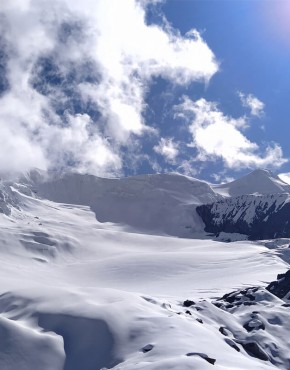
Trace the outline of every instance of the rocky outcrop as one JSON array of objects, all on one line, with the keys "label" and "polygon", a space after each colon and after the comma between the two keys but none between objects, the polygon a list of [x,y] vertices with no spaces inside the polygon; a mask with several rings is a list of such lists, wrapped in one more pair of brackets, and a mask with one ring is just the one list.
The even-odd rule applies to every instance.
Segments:
[{"label": "rocky outcrop", "polygon": [[202,219],[205,225],[205,231],[216,234],[221,232],[245,234],[250,240],[255,240],[290,237],[290,195],[287,193],[277,193],[279,194],[254,195],[254,194],[228,198],[209,204],[198,206],[196,210]]},{"label": "rocky outcrop", "polygon": [[11,215],[11,211],[14,207],[14,209],[20,209],[21,202],[17,192],[13,187],[13,184],[8,182],[2,182],[0,179],[0,214],[3,214],[7,216]]},{"label": "rocky outcrop", "polygon": [[290,291],[290,271],[289,269],[286,273],[282,274],[278,274],[277,279],[277,280],[270,283],[266,288],[268,291],[275,295],[279,298],[285,298],[285,296],[287,296]]}]

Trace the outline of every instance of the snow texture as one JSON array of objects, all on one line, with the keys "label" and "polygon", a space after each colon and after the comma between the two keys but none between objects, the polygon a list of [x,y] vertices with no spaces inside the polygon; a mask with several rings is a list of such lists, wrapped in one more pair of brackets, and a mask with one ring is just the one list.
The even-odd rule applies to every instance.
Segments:
[{"label": "snow texture", "polygon": [[[262,370],[278,368],[288,370],[290,362],[289,325],[290,321],[287,295],[279,298],[266,289],[268,283],[275,280],[277,274],[289,270],[289,239],[282,239],[253,242],[247,240],[228,243],[209,238],[203,230],[204,226],[196,211],[197,206],[226,199],[211,184],[176,174],[140,176],[122,179],[102,179],[87,175],[72,174],[58,175],[33,171],[14,182],[1,180],[0,247],[0,370],[99,370],[103,369],[128,370],[168,370],[211,369],[228,370],[249,369]],[[277,208],[288,200],[283,193],[281,199],[275,194]],[[263,200],[272,195],[263,195]]]}]

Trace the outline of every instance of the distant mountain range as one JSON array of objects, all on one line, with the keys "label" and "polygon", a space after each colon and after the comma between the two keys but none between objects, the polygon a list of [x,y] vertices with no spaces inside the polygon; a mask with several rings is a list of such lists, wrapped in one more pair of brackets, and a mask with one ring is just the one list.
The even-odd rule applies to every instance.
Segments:
[{"label": "distant mountain range", "polygon": [[99,222],[109,222],[125,226],[132,231],[191,238],[200,237],[204,232],[217,236],[221,233],[236,234],[240,234],[241,239],[249,238],[255,240],[285,237],[290,237],[290,186],[267,170],[256,170],[241,178],[226,184],[216,185],[178,174],[167,174],[145,175],[116,179],[101,178],[94,176],[74,173],[58,174],[50,174],[37,170],[33,170],[13,183],[9,182],[2,182],[0,196],[0,211],[7,214],[11,207],[19,208],[23,199],[11,189],[17,189],[20,193],[26,193],[38,198],[47,199],[56,202],[89,206]]}]

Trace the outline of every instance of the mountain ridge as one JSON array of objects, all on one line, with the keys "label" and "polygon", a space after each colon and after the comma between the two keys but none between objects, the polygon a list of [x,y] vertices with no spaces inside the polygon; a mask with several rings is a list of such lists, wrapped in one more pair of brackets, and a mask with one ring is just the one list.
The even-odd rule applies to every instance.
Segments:
[{"label": "mountain ridge", "polygon": [[[170,235],[188,238],[195,238],[207,233],[218,234],[222,232],[243,234],[251,238],[259,239],[275,237],[290,237],[290,232],[287,220],[289,211],[287,197],[280,194],[290,194],[290,186],[269,171],[261,169],[252,172],[234,181],[224,184],[218,185],[175,173],[142,175],[120,178],[103,178],[95,176],[71,172],[67,173],[51,173],[39,170],[34,170],[19,177],[17,182],[2,182],[2,188],[6,184],[6,193],[9,193],[10,205],[5,203],[3,190],[1,197],[2,209],[9,213],[11,207],[17,207],[18,200],[12,201],[13,195],[13,188],[21,193],[42,199],[46,199],[59,203],[76,204],[90,207],[99,222],[103,223],[109,222],[125,226],[133,232],[143,232],[151,234]],[[284,196],[283,207],[276,207]],[[253,229],[261,231],[253,233]]]}]

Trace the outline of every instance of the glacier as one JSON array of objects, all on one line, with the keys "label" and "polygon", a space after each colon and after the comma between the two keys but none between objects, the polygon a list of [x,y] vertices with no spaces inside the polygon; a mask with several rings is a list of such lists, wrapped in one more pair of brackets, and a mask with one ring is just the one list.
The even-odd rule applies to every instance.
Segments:
[{"label": "glacier", "polygon": [[[203,369],[289,369],[290,360],[288,295],[278,296],[267,288],[289,268],[289,236],[260,238],[254,241],[251,233],[245,234],[222,228],[222,222],[231,219],[237,224],[242,221],[252,226],[259,209],[264,207],[269,219],[280,212],[288,203],[289,185],[265,170],[254,171],[246,177],[229,184],[216,185],[178,174],[145,175],[118,179],[107,179],[75,173],[51,173],[35,170],[13,179],[1,179],[0,184],[0,290],[0,368],[4,370],[102,370],[106,369],[127,370],[185,370],[194,368]],[[200,217],[199,207],[208,207],[214,210],[212,219]],[[221,241],[216,232],[227,235],[232,242]],[[207,229],[214,219],[219,231]]]}]

